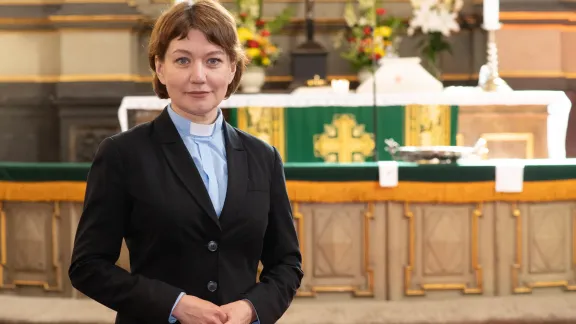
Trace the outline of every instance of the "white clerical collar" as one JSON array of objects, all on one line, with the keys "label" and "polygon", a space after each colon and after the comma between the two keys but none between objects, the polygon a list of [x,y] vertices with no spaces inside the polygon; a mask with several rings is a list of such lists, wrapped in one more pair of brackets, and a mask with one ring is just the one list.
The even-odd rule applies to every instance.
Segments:
[{"label": "white clerical collar", "polygon": [[202,124],[194,123],[178,114],[172,109],[171,104],[168,107],[168,112],[172,120],[178,131],[181,136],[185,136],[189,135],[201,137],[211,137],[214,133],[214,129],[221,129],[223,124],[223,115],[220,109],[218,109],[218,114],[215,122],[211,124]]},{"label": "white clerical collar", "polygon": [[200,124],[192,122],[190,122],[190,135],[197,136],[211,136],[217,123],[220,117],[219,115],[217,119],[214,123],[210,124]]}]

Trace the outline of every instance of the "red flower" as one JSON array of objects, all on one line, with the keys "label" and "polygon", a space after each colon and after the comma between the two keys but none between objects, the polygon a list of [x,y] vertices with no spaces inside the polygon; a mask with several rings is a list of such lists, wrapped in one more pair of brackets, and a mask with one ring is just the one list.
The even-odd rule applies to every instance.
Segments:
[{"label": "red flower", "polygon": [[349,37],[348,40],[349,43],[353,43],[357,40],[353,37]]},{"label": "red flower", "polygon": [[363,30],[365,35],[370,35],[372,30],[371,31],[371,27],[367,26],[363,28],[365,29]]},{"label": "red flower", "polygon": [[375,60],[379,60],[383,57],[379,54],[374,54],[373,56]]},{"label": "red flower", "polygon": [[259,43],[257,41],[253,40],[248,40],[247,43],[248,47],[251,48],[257,48],[259,47]]},{"label": "red flower", "polygon": [[256,26],[259,27],[261,27],[265,25],[265,22],[263,20],[259,19],[256,21]]},{"label": "red flower", "polygon": [[261,32],[261,36],[265,37],[270,36],[270,32],[267,30],[262,30]]},{"label": "red flower", "polygon": [[247,17],[247,13],[240,13],[240,17],[244,18]]},{"label": "red flower", "polygon": [[386,12],[387,11],[383,8],[377,8],[376,10],[376,14],[380,16],[384,15]]}]

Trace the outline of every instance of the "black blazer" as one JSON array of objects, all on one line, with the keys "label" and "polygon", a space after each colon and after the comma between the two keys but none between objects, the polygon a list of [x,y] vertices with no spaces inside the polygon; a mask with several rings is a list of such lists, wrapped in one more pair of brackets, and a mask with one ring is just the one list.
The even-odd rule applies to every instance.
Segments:
[{"label": "black blazer", "polygon": [[[252,302],[262,324],[274,324],[288,308],[302,280],[301,255],[286,188],[282,161],[275,148],[252,136],[224,123],[229,181],[222,215],[217,217],[201,178],[166,109],[156,119],[104,140],[98,149],[89,173],[83,211],[77,230],[69,274],[73,286],[87,296],[117,312],[116,324],[167,323],[175,302],[181,291],[220,305],[246,298]],[[130,256],[130,273],[115,265],[119,257],[123,237],[127,244]],[[263,265],[260,282],[256,283],[257,269],[260,259]]]}]

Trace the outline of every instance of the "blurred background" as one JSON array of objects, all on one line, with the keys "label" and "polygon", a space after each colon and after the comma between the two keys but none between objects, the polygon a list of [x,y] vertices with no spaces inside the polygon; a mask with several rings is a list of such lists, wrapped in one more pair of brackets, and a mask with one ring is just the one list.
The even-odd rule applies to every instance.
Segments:
[{"label": "blurred background", "polygon": [[[238,22],[238,33],[251,62],[237,93],[221,105],[227,122],[277,147],[285,163],[287,184],[304,259],[305,278],[295,301],[281,323],[576,323],[576,154],[576,115],[571,109],[576,99],[576,1],[568,0],[222,0]],[[86,175],[95,152],[102,139],[155,118],[168,102],[154,97],[147,57],[147,43],[155,20],[174,0],[0,0],[0,323],[113,323],[115,314],[72,288],[67,273],[76,225],[81,214]],[[118,264],[129,270],[129,254],[124,245]]]}]

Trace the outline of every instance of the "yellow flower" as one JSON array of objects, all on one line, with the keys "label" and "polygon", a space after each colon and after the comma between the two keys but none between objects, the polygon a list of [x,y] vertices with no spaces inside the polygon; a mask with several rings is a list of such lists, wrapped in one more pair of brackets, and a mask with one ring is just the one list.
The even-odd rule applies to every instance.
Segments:
[{"label": "yellow flower", "polygon": [[262,63],[265,67],[266,66],[270,65],[271,62],[269,58],[267,57],[266,57],[262,59]]},{"label": "yellow flower", "polygon": [[267,48],[267,53],[272,54],[277,52],[277,48],[274,46],[270,46],[268,47]]},{"label": "yellow flower", "polygon": [[259,56],[261,51],[260,50],[259,48],[248,48],[246,51],[248,57],[250,58],[254,58]]},{"label": "yellow flower", "polygon": [[248,28],[244,27],[241,27],[237,29],[239,39],[242,44],[248,40],[253,38],[253,34]]},{"label": "yellow flower", "polygon": [[386,26],[380,26],[382,27],[377,27],[374,31],[374,36],[377,37],[388,37],[390,36],[392,31],[390,27]]},{"label": "yellow flower", "polygon": [[266,37],[258,36],[257,40],[260,41],[258,42],[264,46],[269,44],[270,42],[268,38]]},{"label": "yellow flower", "polygon": [[384,56],[385,52],[383,48],[381,47],[376,47],[374,50],[374,54],[378,56]]}]

